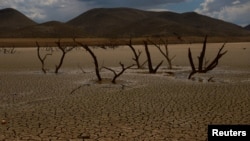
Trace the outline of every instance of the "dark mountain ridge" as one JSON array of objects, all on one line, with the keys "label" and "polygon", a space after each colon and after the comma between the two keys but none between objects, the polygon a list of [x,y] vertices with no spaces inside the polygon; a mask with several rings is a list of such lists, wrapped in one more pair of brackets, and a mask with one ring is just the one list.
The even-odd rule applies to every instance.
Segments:
[{"label": "dark mountain ridge", "polygon": [[244,27],[244,28],[248,30],[250,30],[250,24]]},{"label": "dark mountain ridge", "polygon": [[28,26],[24,28],[17,30],[17,32],[15,34],[16,37],[34,37],[51,38],[58,38],[69,37],[73,37],[77,35],[75,34],[79,35],[83,32],[78,30],[77,31],[77,27],[71,26],[61,22],[57,21],[51,21],[47,22],[44,23],[40,24],[39,24],[32,26]]},{"label": "dark mountain ridge", "polygon": [[79,27],[83,29],[87,34],[95,36],[127,36],[131,35],[138,36],[157,36],[166,35],[170,36],[174,33],[178,33],[185,36],[199,36],[207,34],[211,36],[240,36],[249,35],[249,32],[241,27],[231,23],[226,22],[216,19],[201,15],[194,12],[190,12],[181,14],[170,12],[160,12],[144,11],[135,9],[125,8],[99,8],[90,10],[67,22],[70,25]]},{"label": "dark mountain ridge", "polygon": [[0,32],[1,30],[0,37],[48,37],[52,38],[65,37],[108,37],[106,38],[115,37],[127,37],[164,36],[173,36],[177,34],[183,36],[203,36],[207,34],[208,36],[231,37],[250,36],[250,31],[234,24],[202,15],[200,15],[194,12],[182,13],[182,14],[170,12],[160,12],[146,11],[128,8],[98,8],[87,11],[65,23],[54,21],[38,24],[31,20],[21,13],[13,9],[7,8],[9,9],[0,10]]},{"label": "dark mountain ridge", "polygon": [[9,8],[5,8],[7,9],[0,10],[0,30],[3,32],[7,31],[6,32],[15,30],[23,28],[23,27],[36,25],[37,23],[33,21],[27,17],[23,14],[16,10]]}]

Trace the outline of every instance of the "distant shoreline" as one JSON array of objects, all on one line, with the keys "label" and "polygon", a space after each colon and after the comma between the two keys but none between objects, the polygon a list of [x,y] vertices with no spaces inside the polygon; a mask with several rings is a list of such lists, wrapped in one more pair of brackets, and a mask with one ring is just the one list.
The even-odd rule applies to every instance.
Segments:
[{"label": "distant shoreline", "polygon": [[[36,47],[36,42],[38,42],[41,46],[46,47],[52,47],[56,46],[55,42],[59,41],[59,39],[62,44],[66,45],[71,46],[75,43],[73,43],[73,38],[4,38],[0,38],[0,46],[1,48],[8,47]],[[149,39],[155,42],[159,42],[160,39],[167,39],[168,43],[171,44],[183,44],[198,43],[202,43],[204,39],[204,37],[183,37],[179,38],[175,37],[141,37],[139,38],[132,38],[132,44],[137,45],[143,44],[143,41]],[[76,38],[76,41],[92,46],[115,46],[124,45],[128,44],[130,39],[128,38]],[[250,36],[246,36],[242,37],[208,37],[208,42],[211,43],[217,43],[224,42],[230,43],[237,42],[250,42]]]}]

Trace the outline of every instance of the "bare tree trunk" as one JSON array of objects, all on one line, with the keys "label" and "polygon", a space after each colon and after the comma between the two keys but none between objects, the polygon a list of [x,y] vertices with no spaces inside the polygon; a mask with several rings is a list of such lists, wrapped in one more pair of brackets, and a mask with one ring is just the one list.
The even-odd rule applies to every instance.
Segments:
[{"label": "bare tree trunk", "polygon": [[56,65],[55,73],[57,74],[63,63],[64,59],[66,53],[64,51],[60,59],[60,61],[58,65]]},{"label": "bare tree trunk", "polygon": [[128,46],[132,51],[134,55],[134,58],[132,58],[136,63],[137,68],[139,69],[143,67],[143,65],[148,61],[146,61],[142,64],[141,65],[139,59],[142,53],[142,51],[138,50],[138,51],[137,53],[132,44],[132,42],[131,38],[129,44],[127,44]]},{"label": "bare tree trunk", "polygon": [[37,48],[37,54],[38,58],[40,61],[42,65],[42,68],[41,68],[44,74],[46,74],[47,71],[46,70],[44,67],[45,65],[45,61],[47,57],[48,56],[53,54],[45,54],[45,56],[43,57],[41,57],[40,52],[40,46],[38,42],[36,42]]},{"label": "bare tree trunk", "polygon": [[102,67],[113,72],[114,74],[114,78],[113,76],[112,83],[115,84],[116,84],[116,79],[120,76],[128,69],[134,66],[134,64],[131,65],[127,67],[124,67],[124,63],[123,65],[120,61],[120,64],[122,68],[122,70],[118,73],[116,73],[116,71],[112,69],[107,67]]},{"label": "bare tree trunk", "polygon": [[71,50],[75,48],[76,47],[71,47],[68,49],[67,47],[63,47],[61,44],[60,40],[57,42],[56,43],[58,47],[61,51],[62,53],[62,57],[61,55],[60,61],[58,65],[56,65],[55,73],[58,74],[58,72],[62,65],[65,57],[67,53],[71,51]]},{"label": "bare tree trunk", "polygon": [[189,50],[188,54],[189,60],[192,70],[192,71],[189,75],[188,79],[190,79],[194,73],[195,74],[197,72],[195,66],[193,62],[192,54],[190,48],[189,49]]},{"label": "bare tree trunk", "polygon": [[89,46],[78,42],[78,44],[82,46],[85,50],[89,52],[94,61],[95,67],[95,72],[98,79],[98,81],[102,81],[102,79],[99,70],[100,72],[99,68],[99,64],[97,58],[94,53],[89,47]]},{"label": "bare tree trunk", "polygon": [[144,41],[145,50],[147,57],[148,65],[149,73],[156,73],[159,67],[162,65],[163,61],[162,61],[157,65],[155,69],[153,67],[150,53],[148,48],[148,44],[147,41]]},{"label": "bare tree trunk", "polygon": [[148,65],[149,73],[154,73],[154,70],[152,65],[151,56],[149,51],[147,42],[145,41],[144,40],[145,50],[147,57]]},{"label": "bare tree trunk", "polygon": [[199,57],[198,58],[199,62],[198,71],[201,72],[202,72],[203,68],[203,64],[206,50],[207,36],[206,34],[204,41],[202,50]]}]

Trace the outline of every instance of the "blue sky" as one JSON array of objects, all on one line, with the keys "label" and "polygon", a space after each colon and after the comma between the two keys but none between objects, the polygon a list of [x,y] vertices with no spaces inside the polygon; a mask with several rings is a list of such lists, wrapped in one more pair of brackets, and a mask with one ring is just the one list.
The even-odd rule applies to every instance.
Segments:
[{"label": "blue sky", "polygon": [[250,20],[249,16],[250,10],[250,0],[0,0],[0,9],[7,8],[11,7],[16,9],[23,13],[30,18],[40,23],[52,20],[56,20],[65,22],[75,17],[84,12],[93,8],[98,8],[103,7],[107,8],[116,7],[127,7],[140,9],[144,10],[159,11],[170,11],[179,13],[188,12],[192,11],[215,18],[234,23],[243,26],[250,24]]}]

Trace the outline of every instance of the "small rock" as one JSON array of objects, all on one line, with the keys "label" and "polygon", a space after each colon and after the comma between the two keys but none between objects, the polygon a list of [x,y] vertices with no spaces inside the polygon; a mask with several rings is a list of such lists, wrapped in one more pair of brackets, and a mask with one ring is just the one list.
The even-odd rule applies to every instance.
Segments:
[{"label": "small rock", "polygon": [[6,124],[8,122],[6,120],[2,119],[1,122],[2,125]]}]

